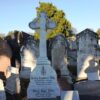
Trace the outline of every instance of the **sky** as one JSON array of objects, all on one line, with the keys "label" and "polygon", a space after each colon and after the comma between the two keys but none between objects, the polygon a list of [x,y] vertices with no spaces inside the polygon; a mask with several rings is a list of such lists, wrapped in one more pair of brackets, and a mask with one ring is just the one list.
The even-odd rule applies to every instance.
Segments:
[{"label": "sky", "polygon": [[40,6],[39,5],[39,1],[44,2],[49,2],[56,6],[59,10],[63,10],[66,16],[66,19],[69,20],[72,26],[72,27],[76,28],[77,32],[78,33],[87,28],[94,29],[92,30],[97,31],[98,28],[100,28],[100,0],[0,0],[0,33],[6,34],[10,31],[16,30],[28,32],[33,32],[33,30],[29,28],[29,22],[31,22],[35,17],[36,19],[36,7]]}]

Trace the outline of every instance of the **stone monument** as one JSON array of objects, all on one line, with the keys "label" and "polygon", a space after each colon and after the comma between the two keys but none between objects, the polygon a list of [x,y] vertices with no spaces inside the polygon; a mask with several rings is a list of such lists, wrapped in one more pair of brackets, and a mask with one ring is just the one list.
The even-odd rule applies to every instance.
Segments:
[{"label": "stone monument", "polygon": [[20,77],[24,79],[30,79],[30,74],[32,70],[36,67],[36,61],[39,55],[38,52],[39,52],[38,47],[37,45],[36,47],[36,43],[33,39],[29,38],[26,42],[27,43],[23,45],[20,51],[21,53],[20,52],[21,58],[21,66]]},{"label": "stone monument", "polygon": [[[85,70],[89,67],[93,67],[91,66],[95,67],[95,60],[92,59],[95,59],[96,52],[97,38],[96,33],[92,31],[89,29],[85,29],[85,30],[78,34],[77,37],[77,47],[78,45],[77,52],[77,80],[82,80],[87,79],[87,73],[85,73]],[[90,64],[91,63],[93,64]]]},{"label": "stone monument", "polygon": [[45,36],[46,34],[46,29],[52,29],[56,27],[54,26],[56,26],[54,22],[47,18],[46,14],[44,12],[40,12],[39,17],[38,17],[29,24],[29,26],[33,29],[39,29],[40,31],[40,41],[39,50],[40,54],[37,60],[37,64],[35,68],[31,73],[30,77],[30,81],[27,91],[27,99],[30,100],[57,100],[57,97],[60,96],[60,90],[59,86],[57,82],[57,76],[55,70],[51,66],[49,61],[47,57],[46,40]]},{"label": "stone monument", "polygon": [[52,58],[52,65],[56,71],[58,75],[59,78],[63,77],[67,77],[66,78],[69,83],[72,83],[69,70],[68,69],[68,65],[67,67],[68,62],[67,55],[68,43],[64,36],[63,35],[60,35],[56,36],[53,40],[52,45],[51,49],[52,48],[51,52]]}]

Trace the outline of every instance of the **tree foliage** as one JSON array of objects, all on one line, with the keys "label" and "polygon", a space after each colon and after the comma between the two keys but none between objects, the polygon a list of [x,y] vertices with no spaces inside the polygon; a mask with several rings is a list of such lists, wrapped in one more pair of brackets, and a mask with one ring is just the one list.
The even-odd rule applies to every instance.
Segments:
[{"label": "tree foliage", "polygon": [[[37,12],[37,16],[39,13],[39,12],[44,11],[47,15],[47,17],[54,21],[56,24],[57,25],[56,28],[55,28],[52,30],[46,33],[48,33],[46,36],[47,40],[49,38],[51,38],[57,35],[58,34],[62,34],[66,37],[68,37],[70,35],[69,32],[71,28],[71,25],[69,21],[65,18],[65,14],[62,10],[58,10],[52,3],[48,3],[40,2],[40,4],[39,2],[40,6],[36,8]],[[38,38],[39,36],[39,34],[37,33],[35,33],[35,37]]]}]

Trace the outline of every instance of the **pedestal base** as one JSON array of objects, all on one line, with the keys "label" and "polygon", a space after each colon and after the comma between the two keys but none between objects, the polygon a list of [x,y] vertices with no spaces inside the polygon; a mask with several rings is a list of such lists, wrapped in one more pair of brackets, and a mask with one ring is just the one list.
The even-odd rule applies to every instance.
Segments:
[{"label": "pedestal base", "polygon": [[38,100],[42,98],[42,100],[45,100],[46,97],[46,100],[53,100],[54,97],[54,100],[56,100],[57,96],[60,96],[60,90],[59,86],[57,82],[57,76],[55,70],[54,71],[53,67],[51,67],[49,62],[48,60],[43,58],[44,59],[40,59],[39,57],[36,68],[32,71],[30,78],[30,82],[27,90],[27,96],[28,100]]}]

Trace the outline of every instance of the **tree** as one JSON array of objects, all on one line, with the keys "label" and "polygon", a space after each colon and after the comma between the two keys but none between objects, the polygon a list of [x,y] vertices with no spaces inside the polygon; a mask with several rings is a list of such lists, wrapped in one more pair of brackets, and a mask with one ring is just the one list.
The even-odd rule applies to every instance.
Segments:
[{"label": "tree", "polygon": [[97,33],[97,34],[100,39],[100,28],[99,28],[96,33]]},{"label": "tree", "polygon": [[[44,11],[47,15],[47,17],[54,21],[56,24],[57,25],[56,28],[52,29],[54,30],[49,31],[47,35],[46,36],[47,40],[49,38],[51,38],[57,35],[58,34],[62,34],[66,37],[68,37],[70,35],[69,32],[71,28],[71,25],[69,21],[65,18],[65,14],[62,10],[58,10],[52,3],[49,3],[39,2],[40,6],[36,8],[37,12],[37,16],[39,13],[39,12]],[[35,37],[38,38],[39,36],[39,34],[37,33],[35,33]]]}]

